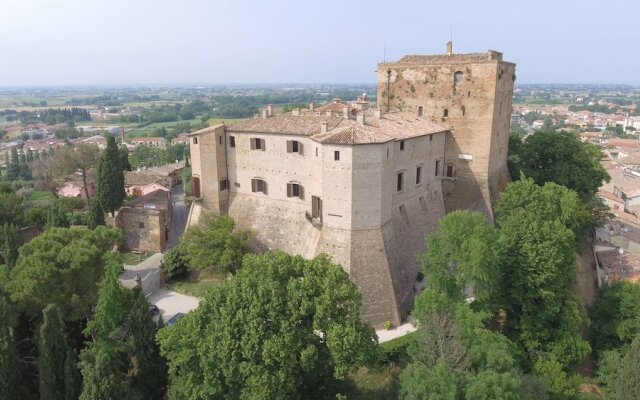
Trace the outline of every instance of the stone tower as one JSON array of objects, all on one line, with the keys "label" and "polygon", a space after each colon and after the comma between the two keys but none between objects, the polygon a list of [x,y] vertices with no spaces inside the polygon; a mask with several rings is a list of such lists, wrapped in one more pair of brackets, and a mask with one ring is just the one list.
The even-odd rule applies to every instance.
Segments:
[{"label": "stone tower", "polygon": [[451,43],[447,43],[446,55],[408,55],[396,62],[378,64],[378,106],[383,112],[397,110],[414,112],[419,116],[427,117],[450,128],[453,137],[446,145],[446,160],[440,172],[443,178],[443,193],[447,210],[466,209],[481,211],[492,218],[492,208],[500,192],[508,182],[507,158],[512,100],[515,77],[515,64],[502,60],[502,53],[490,50],[485,53],[453,54]]}]

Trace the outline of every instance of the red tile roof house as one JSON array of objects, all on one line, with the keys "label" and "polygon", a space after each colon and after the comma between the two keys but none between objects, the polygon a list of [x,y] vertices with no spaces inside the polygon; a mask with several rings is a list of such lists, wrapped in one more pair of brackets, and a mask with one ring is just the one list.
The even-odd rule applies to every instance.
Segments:
[{"label": "red tile roof house", "polygon": [[[72,180],[67,182],[61,187],[57,191],[58,195],[62,197],[78,197],[82,198],[86,200],[86,194],[82,180]],[[95,190],[95,183],[91,181],[87,181],[87,190],[89,194],[89,198],[93,197]]]}]

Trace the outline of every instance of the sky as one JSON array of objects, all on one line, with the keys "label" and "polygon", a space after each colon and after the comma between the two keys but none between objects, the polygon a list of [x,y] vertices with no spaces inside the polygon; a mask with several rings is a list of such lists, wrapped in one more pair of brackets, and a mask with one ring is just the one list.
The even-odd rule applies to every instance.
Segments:
[{"label": "sky", "polygon": [[640,2],[629,0],[532,1],[504,0],[413,1],[343,0],[306,1],[266,0],[0,0],[0,86],[47,85],[290,83],[375,83],[378,62],[397,60],[406,54],[440,54],[445,52],[447,42],[452,36],[454,53],[479,52],[494,49],[504,53],[504,59],[517,64],[517,83],[640,83],[640,28],[637,23]]}]

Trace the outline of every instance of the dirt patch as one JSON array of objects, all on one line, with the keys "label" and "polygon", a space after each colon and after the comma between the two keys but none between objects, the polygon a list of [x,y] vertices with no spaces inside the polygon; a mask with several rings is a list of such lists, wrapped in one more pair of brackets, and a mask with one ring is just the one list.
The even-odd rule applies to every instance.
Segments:
[{"label": "dirt patch", "polygon": [[592,243],[586,240],[583,240],[580,250],[576,258],[576,281],[574,285],[574,291],[579,297],[585,306],[589,307],[593,304],[597,291],[597,274],[595,260],[592,248]]}]

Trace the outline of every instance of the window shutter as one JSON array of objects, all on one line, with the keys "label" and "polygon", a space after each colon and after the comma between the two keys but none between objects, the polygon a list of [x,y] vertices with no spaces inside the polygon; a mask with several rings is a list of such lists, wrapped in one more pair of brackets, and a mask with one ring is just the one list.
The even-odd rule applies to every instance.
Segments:
[{"label": "window shutter", "polygon": [[262,192],[265,194],[267,194],[267,183],[266,181],[262,181]]},{"label": "window shutter", "polygon": [[287,153],[291,153],[293,150],[293,145],[291,140],[287,140]]},{"label": "window shutter", "polygon": [[292,191],[293,193],[293,185],[291,183],[287,183],[287,197],[291,197],[293,196]]},{"label": "window shutter", "polygon": [[250,141],[250,148],[251,150],[255,150],[256,148],[256,142],[255,144],[256,139],[255,138],[251,138]]},{"label": "window shutter", "polygon": [[298,152],[301,156],[303,153],[303,146],[302,142],[298,142]]},{"label": "window shutter", "polygon": [[304,199],[304,190],[302,185],[298,185],[299,194],[298,196],[300,199]]},{"label": "window shutter", "polygon": [[251,188],[252,192],[257,192],[257,180],[255,179],[251,179]]},{"label": "window shutter", "polygon": [[261,141],[261,150],[264,151],[265,151],[265,140],[263,139],[257,139]]},{"label": "window shutter", "polygon": [[317,218],[318,216],[318,200],[317,196],[312,196],[312,216],[313,218]]}]

